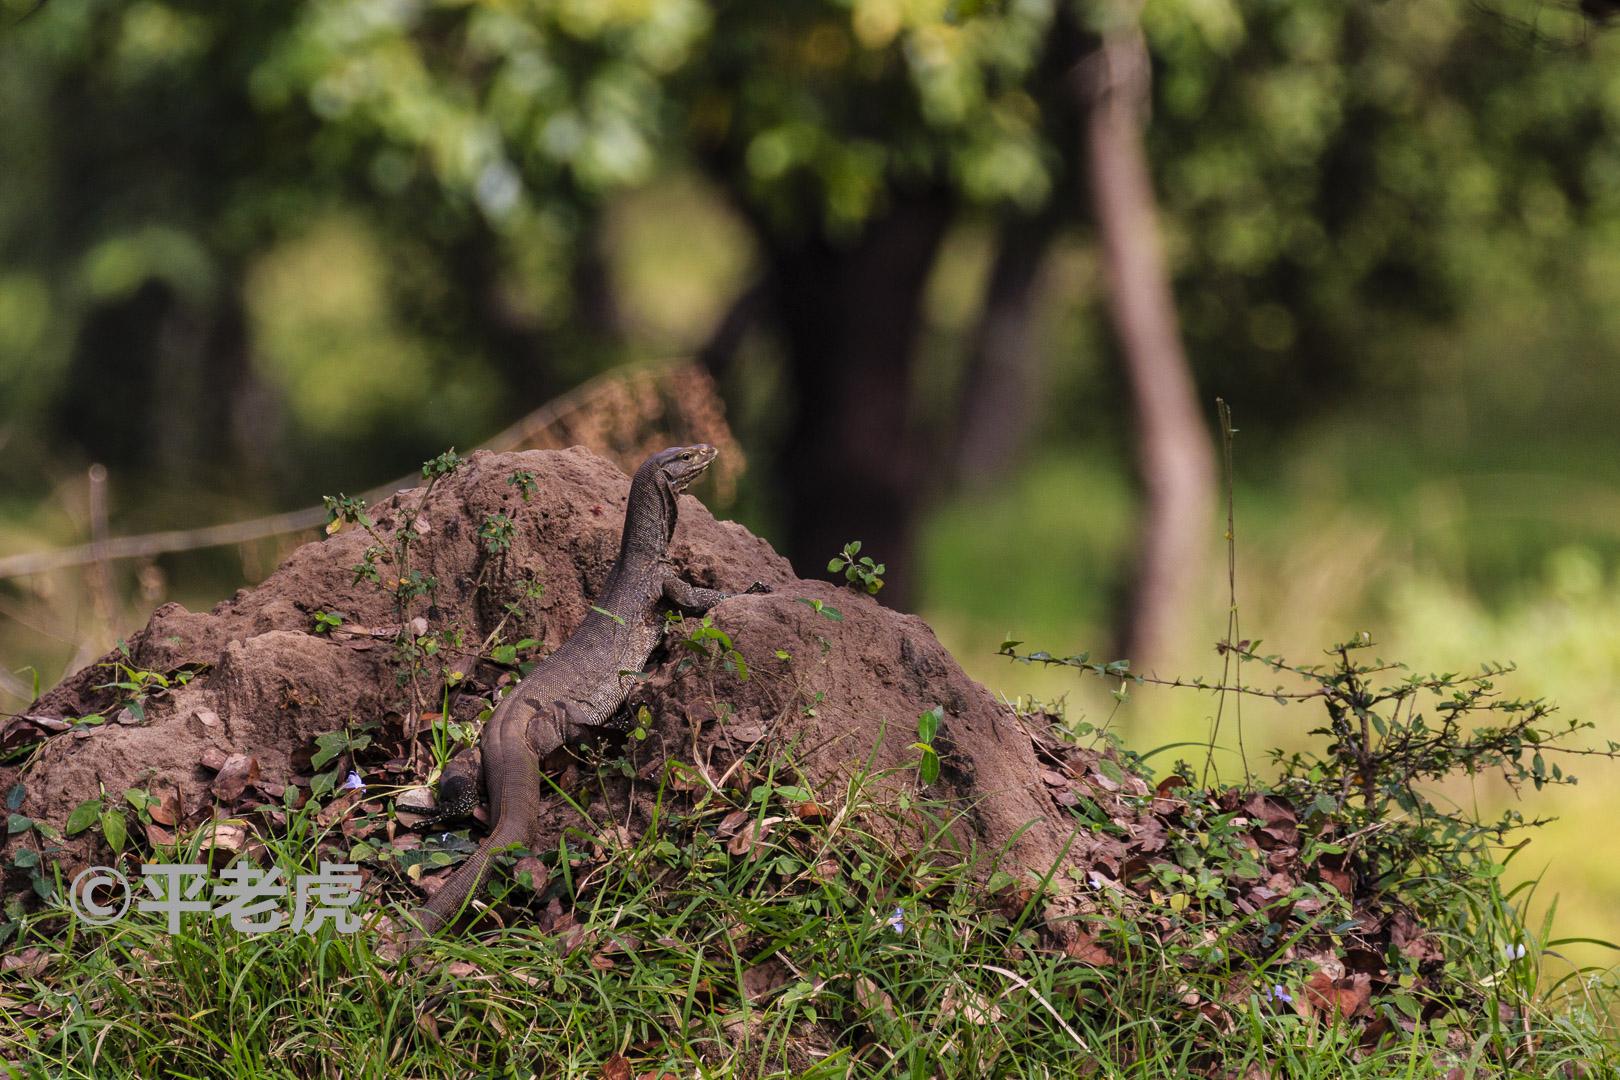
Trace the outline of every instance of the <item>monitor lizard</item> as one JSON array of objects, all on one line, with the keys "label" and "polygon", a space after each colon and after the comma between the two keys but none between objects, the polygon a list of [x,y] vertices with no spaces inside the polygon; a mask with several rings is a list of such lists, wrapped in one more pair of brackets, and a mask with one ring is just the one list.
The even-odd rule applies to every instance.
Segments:
[{"label": "monitor lizard", "polygon": [[[540,661],[496,706],[483,729],[477,749],[460,754],[446,766],[440,782],[441,816],[468,812],[477,805],[480,766],[489,801],[490,830],[474,851],[415,914],[423,932],[436,933],[459,913],[482,882],[496,850],[529,841],[541,806],[540,762],[559,747],[610,721],[663,637],[665,606],[693,613],[703,613],[732,594],[691,585],[676,575],[666,553],[677,523],[678,498],[714,461],[719,451],[708,444],[661,450],[639,465],[632,482],[619,554],[597,603],[574,633],[554,652]],[[767,586],[755,581],[747,593],[769,592]]]}]

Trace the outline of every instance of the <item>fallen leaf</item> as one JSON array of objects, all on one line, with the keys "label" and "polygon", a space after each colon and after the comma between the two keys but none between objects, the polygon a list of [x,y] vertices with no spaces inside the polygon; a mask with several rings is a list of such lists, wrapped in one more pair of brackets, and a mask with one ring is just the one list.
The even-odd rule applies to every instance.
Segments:
[{"label": "fallen leaf", "polygon": [[561,933],[560,944],[563,954],[568,955],[575,951],[586,942],[589,933],[583,925],[576,924],[570,926]]},{"label": "fallen leaf", "polygon": [[1098,967],[1111,966],[1116,962],[1108,951],[1096,942],[1095,936],[1089,933],[1081,933],[1065,944],[1064,951],[1070,958],[1082,963]]},{"label": "fallen leaf", "polygon": [[1326,968],[1314,972],[1305,982],[1305,996],[1316,1009],[1329,1015],[1348,1019],[1368,1012],[1371,993],[1370,976],[1365,973],[1357,973],[1346,978],[1334,978]]},{"label": "fallen leaf", "polygon": [[858,1007],[868,1012],[879,1012],[892,1019],[895,1015],[892,998],[867,976],[858,976],[853,981],[853,994]]},{"label": "fallen leaf", "polygon": [[772,824],[781,818],[768,818],[763,821],[751,820],[726,845],[727,851],[734,856],[742,856],[747,855],[756,860],[762,856],[766,848],[763,842]]},{"label": "fallen leaf", "polygon": [[513,867],[513,874],[515,879],[522,883],[525,881],[523,875],[528,875],[527,886],[532,890],[537,892],[544,887],[548,879],[548,871],[546,866],[538,857],[526,856],[517,861]]},{"label": "fallen leaf", "polygon": [[258,779],[259,767],[256,757],[238,753],[233,753],[226,758],[219,768],[210,788],[214,795],[223,802],[232,802],[240,796],[247,785]]},{"label": "fallen leaf", "polygon": [[247,843],[248,833],[243,827],[218,821],[214,821],[205,826],[201,833],[201,845],[203,849],[211,848],[231,852],[240,852]]},{"label": "fallen leaf", "polygon": [[147,811],[155,823],[166,826],[174,826],[178,820],[180,811],[178,794],[173,788],[164,792],[158,800],[147,804]]},{"label": "fallen leaf", "polygon": [[31,946],[0,958],[0,971],[17,973],[22,976],[39,976],[50,964],[50,955],[37,947]]},{"label": "fallen leaf", "polygon": [[600,858],[615,850],[628,851],[634,846],[634,840],[627,828],[619,824],[612,824],[603,829],[594,840],[596,858]]},{"label": "fallen leaf", "polygon": [[940,1007],[944,1013],[957,1016],[966,1021],[981,1026],[999,1022],[1002,1018],[1001,1009],[981,994],[966,988],[954,985],[947,987]]},{"label": "fallen leaf", "polygon": [[717,837],[728,838],[736,834],[750,818],[751,814],[748,810],[738,809],[730,812],[723,818],[716,828]]},{"label": "fallen leaf", "polygon": [[1319,863],[1317,870],[1320,878],[1323,883],[1331,886],[1346,897],[1352,897],[1354,888],[1352,875],[1346,870]]},{"label": "fallen leaf", "polygon": [[628,1060],[621,1054],[615,1053],[603,1062],[601,1080],[631,1080],[633,1073]]},{"label": "fallen leaf", "polygon": [[766,959],[744,971],[742,979],[742,987],[745,995],[751,1001],[757,1003],[788,984],[791,978],[790,972],[782,962],[773,956]]}]

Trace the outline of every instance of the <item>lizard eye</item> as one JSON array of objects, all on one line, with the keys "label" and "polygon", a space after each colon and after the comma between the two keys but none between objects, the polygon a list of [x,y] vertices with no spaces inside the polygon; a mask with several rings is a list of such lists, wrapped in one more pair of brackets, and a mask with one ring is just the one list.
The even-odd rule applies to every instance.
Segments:
[{"label": "lizard eye", "polygon": [[685,451],[680,456],[681,460],[690,460],[692,456],[690,451]]}]

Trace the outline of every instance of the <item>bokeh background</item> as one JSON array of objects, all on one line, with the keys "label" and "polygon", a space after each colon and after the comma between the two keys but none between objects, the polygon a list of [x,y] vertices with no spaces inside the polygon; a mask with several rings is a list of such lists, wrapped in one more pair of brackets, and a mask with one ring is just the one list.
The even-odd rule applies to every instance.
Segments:
[{"label": "bokeh background", "polygon": [[[1214,673],[1229,606],[1215,397],[1235,412],[1236,592],[1244,634],[1305,663],[1361,630],[1422,672],[1516,661],[1511,692],[1550,698],[1620,740],[1620,39],[1576,9],[1507,0],[1153,0],[1145,6],[1060,0],[248,0],[0,0],[0,557],[64,548],[87,540],[242,521],[386,483],[451,444],[465,451],[595,377],[609,389],[544,437],[628,452],[670,416],[726,437],[737,471],[703,495],[817,574],[846,539],[888,563],[886,601],[923,613],[972,674],[1010,697],[1063,698],[1071,719],[1110,723],[1165,768],[1207,732],[1213,701],[1189,692],[1139,689],[1117,710],[1106,687],[996,659],[1002,637],[1188,675]],[[266,574],[310,529],[243,542],[0,578],[0,685],[11,710],[136,627],[164,599],[204,608]],[[1539,795],[1526,811],[1561,815],[1513,865],[1518,876],[1544,874],[1566,932],[1620,939],[1620,862],[1593,847],[1616,811],[1620,765],[1590,762],[1578,787]],[[1252,703],[1242,716],[1248,748],[1298,745],[1318,716]],[[1494,806],[1508,794],[1484,781],[1455,795]]]}]

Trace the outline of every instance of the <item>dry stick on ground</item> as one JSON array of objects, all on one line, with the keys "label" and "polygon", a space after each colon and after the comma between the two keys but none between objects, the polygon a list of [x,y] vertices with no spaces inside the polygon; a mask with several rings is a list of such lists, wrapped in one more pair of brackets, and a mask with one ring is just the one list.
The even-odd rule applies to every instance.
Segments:
[{"label": "dry stick on ground", "polygon": [[1208,436],[1199,417],[1196,392],[1179,336],[1176,313],[1159,240],[1156,205],[1142,135],[1150,78],[1149,61],[1134,9],[1118,3],[1096,49],[1077,67],[1075,84],[1084,118],[1085,160],[1108,286],[1108,308],[1121,354],[1135,418],[1138,462],[1145,500],[1139,526],[1138,567],[1118,654],[1129,657],[1138,671],[1165,656],[1202,579],[1206,527],[1211,517],[1213,460]]}]

